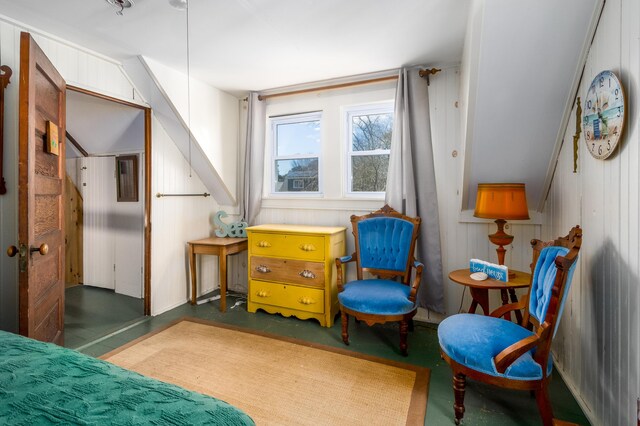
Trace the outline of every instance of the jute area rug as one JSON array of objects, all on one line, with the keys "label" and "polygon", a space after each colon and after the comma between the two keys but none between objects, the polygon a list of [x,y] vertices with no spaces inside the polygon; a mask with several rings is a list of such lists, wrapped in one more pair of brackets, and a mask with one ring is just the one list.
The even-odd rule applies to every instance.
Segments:
[{"label": "jute area rug", "polygon": [[245,411],[259,425],[423,425],[426,412],[429,373],[428,369],[358,354],[349,351],[237,328],[221,324],[186,318],[134,341],[103,356],[109,362],[153,378],[221,399]]}]

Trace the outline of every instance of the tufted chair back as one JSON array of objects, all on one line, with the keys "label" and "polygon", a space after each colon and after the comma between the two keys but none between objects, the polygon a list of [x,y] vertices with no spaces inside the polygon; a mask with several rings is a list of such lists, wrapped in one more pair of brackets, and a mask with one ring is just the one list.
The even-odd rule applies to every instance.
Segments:
[{"label": "tufted chair back", "polygon": [[357,223],[358,237],[357,243],[360,265],[364,268],[370,268],[391,270],[401,272],[405,271],[409,257],[414,227],[413,223],[399,218],[387,217],[376,217]]},{"label": "tufted chair back", "polygon": [[[529,300],[529,315],[540,323],[542,323],[546,317],[552,296],[552,292],[558,269],[556,267],[555,260],[557,256],[566,256],[569,252],[568,248],[560,246],[549,246],[543,248],[539,256],[534,270]],[[560,304],[558,312],[554,331],[554,335],[557,330],[558,324],[563,312],[566,296],[571,286],[573,273],[577,262],[573,262],[567,274],[567,278],[562,293],[559,297]]]},{"label": "tufted chair back", "polygon": [[578,254],[581,246],[582,230],[576,225],[566,237],[559,238],[553,241],[545,242],[535,239],[531,241],[534,254],[532,266],[532,280],[522,325],[527,327],[530,322],[536,327],[545,322],[552,327],[553,332],[550,337],[554,336],[564,309],[566,298],[572,282],[572,278],[576,267]]},{"label": "tufted chair back", "polygon": [[363,271],[367,271],[372,274],[384,277],[401,276],[403,283],[408,284],[410,277],[410,264],[414,259],[414,250],[420,224],[420,218],[413,218],[405,216],[386,206],[382,210],[363,216],[352,216],[351,219],[355,241],[358,279],[363,279]]}]

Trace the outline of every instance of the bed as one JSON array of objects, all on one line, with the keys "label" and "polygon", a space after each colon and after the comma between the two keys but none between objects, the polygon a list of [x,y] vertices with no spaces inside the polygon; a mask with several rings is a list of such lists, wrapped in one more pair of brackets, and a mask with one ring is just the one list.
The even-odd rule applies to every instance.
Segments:
[{"label": "bed", "polygon": [[240,410],[220,400],[173,385],[149,378],[72,350],[5,332],[0,331],[0,424],[7,425],[45,424],[116,425],[154,424],[169,425],[254,425],[252,419]]}]

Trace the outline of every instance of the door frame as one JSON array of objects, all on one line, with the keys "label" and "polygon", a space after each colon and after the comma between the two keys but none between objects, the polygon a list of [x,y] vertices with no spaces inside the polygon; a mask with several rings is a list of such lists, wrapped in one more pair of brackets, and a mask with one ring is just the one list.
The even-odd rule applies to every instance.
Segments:
[{"label": "door frame", "polygon": [[144,316],[151,316],[151,199],[151,173],[152,163],[151,159],[152,147],[152,135],[151,108],[131,102],[106,95],[75,86],[67,84],[66,89],[73,91],[134,108],[139,109],[144,111],[144,152],[145,156],[144,169],[144,231],[143,283]]}]

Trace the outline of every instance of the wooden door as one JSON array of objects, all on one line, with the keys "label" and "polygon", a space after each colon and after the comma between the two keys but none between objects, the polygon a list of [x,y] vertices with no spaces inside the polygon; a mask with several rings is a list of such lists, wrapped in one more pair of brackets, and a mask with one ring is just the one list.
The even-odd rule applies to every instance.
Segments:
[{"label": "wooden door", "polygon": [[[28,33],[22,32],[20,42],[19,133],[19,270],[19,333],[39,340],[63,344],[65,271],[64,248],[64,220],[65,136],[65,82],[46,56]],[[47,141],[47,128],[50,135],[54,134],[57,126],[57,143]],[[58,156],[47,152],[47,146],[54,147],[58,144]]]}]

